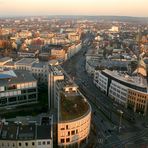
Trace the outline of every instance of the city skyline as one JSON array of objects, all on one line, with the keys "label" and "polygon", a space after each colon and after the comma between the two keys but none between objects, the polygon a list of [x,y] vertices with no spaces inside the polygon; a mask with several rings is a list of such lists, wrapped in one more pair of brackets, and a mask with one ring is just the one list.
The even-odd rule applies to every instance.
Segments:
[{"label": "city skyline", "polygon": [[0,0],[0,16],[18,16],[39,15],[104,15],[125,16],[131,16],[144,17],[148,17],[148,8],[147,10],[148,1],[144,0],[138,1],[140,0],[129,0],[131,1],[125,0],[109,0],[111,1],[103,0],[105,1],[97,0],[80,0],[82,1],[77,0],[73,1],[65,0],[59,1],[61,0],[13,0],[13,2],[9,0]]}]

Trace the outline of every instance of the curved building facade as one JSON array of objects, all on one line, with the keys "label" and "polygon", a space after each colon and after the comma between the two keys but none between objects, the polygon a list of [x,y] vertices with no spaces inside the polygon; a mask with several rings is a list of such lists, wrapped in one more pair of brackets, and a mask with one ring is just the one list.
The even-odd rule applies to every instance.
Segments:
[{"label": "curved building facade", "polygon": [[58,120],[58,146],[63,147],[73,147],[74,145],[77,147],[80,145],[83,140],[87,140],[88,137],[90,132],[91,116],[91,108],[89,104],[82,95],[78,92],[76,87],[70,87],[72,86],[68,87],[65,87],[64,91],[60,93],[59,113]]},{"label": "curved building facade", "polygon": [[95,71],[94,78],[94,82],[96,86],[108,96],[114,100],[114,101],[119,103],[127,108],[128,107],[132,109],[133,109],[134,112],[140,112],[144,115],[146,115],[148,111],[148,87],[146,79],[143,78],[138,76],[128,76],[127,74],[116,72],[118,71],[112,71],[105,69],[107,70],[99,71]]}]

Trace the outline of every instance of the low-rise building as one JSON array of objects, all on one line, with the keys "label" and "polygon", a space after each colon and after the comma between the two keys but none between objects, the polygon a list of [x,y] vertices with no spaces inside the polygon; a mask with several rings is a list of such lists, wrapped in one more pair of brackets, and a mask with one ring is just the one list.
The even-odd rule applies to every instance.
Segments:
[{"label": "low-rise building", "polygon": [[65,58],[65,50],[61,48],[54,48],[52,49],[51,50],[51,56],[55,57],[54,58],[58,60],[59,58],[59,60],[63,60],[64,62]]},{"label": "low-rise building", "polygon": [[28,50],[20,50],[18,53],[17,51],[18,57],[27,58],[34,58],[38,56],[36,55],[40,52],[38,50],[34,51]]},{"label": "low-rise building", "polygon": [[2,57],[4,58],[0,58],[0,68],[3,68],[6,63],[8,62],[12,62],[12,58],[8,57]]},{"label": "low-rise building", "polygon": [[37,82],[32,75],[32,74],[26,71],[18,70],[13,70],[15,71],[10,70],[8,71],[1,71],[0,74],[0,109],[9,107],[13,106],[17,106],[34,103],[37,103],[38,97]]},{"label": "low-rise building", "polygon": [[36,122],[38,121],[32,121],[28,120],[24,122],[25,121],[18,121],[15,119],[17,121],[12,122],[1,122],[0,127],[0,147],[3,148],[9,148],[7,147],[14,148],[53,148],[53,130],[52,126],[53,122],[51,117],[41,117],[43,118],[40,120],[44,120],[46,118],[46,124],[45,124],[40,121],[41,123]]},{"label": "low-rise building", "polygon": [[66,60],[71,58],[73,56],[78,52],[79,52],[82,47],[81,43],[77,43],[79,44],[74,44],[69,46],[67,50],[67,55]]},{"label": "low-rise building", "polygon": [[15,65],[16,69],[25,70],[31,71],[31,69],[33,64],[38,62],[38,59],[32,58],[22,58],[22,59],[16,62],[15,61]]}]

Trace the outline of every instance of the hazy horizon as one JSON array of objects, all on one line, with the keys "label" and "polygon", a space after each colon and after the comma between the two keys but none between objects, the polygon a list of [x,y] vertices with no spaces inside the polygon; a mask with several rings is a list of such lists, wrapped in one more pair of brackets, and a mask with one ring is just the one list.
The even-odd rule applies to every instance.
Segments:
[{"label": "hazy horizon", "polygon": [[29,16],[58,15],[75,15],[96,16],[120,16],[141,17],[148,17],[148,11],[147,7],[148,5],[148,1],[146,0],[140,0],[142,1],[136,0],[102,0],[77,0],[73,1],[67,0],[0,0],[0,16],[4,17],[23,16]]}]

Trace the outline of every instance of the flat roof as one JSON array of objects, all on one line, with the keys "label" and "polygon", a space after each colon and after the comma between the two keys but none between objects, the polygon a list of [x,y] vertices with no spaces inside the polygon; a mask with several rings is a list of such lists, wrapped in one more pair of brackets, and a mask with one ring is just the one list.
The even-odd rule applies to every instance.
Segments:
[{"label": "flat roof", "polygon": [[61,91],[60,96],[61,97],[60,102],[59,121],[64,121],[73,120],[82,116],[90,109],[90,107],[87,101],[85,101],[83,97],[77,92],[73,92],[67,93],[63,91]]},{"label": "flat roof", "polygon": [[42,125],[30,124],[24,125],[22,124],[8,123],[8,125],[2,125],[0,135],[0,140],[26,140],[43,139],[51,139],[51,124],[49,125]]},{"label": "flat roof", "polygon": [[15,63],[17,65],[30,65],[39,60],[35,59],[36,58],[24,58],[20,60]]},{"label": "flat roof", "polygon": [[49,63],[47,62],[39,62],[37,63],[33,63],[32,68],[42,68]]},{"label": "flat roof", "polygon": [[107,69],[104,69],[106,70],[102,70],[109,75],[113,76],[111,77],[115,77],[115,78],[130,84],[140,87],[146,88],[147,87],[147,83],[145,79],[145,82],[144,80],[142,84],[139,83],[140,77],[138,76],[131,76],[124,74],[120,73],[117,71],[111,71]]},{"label": "flat roof", "polygon": [[6,63],[3,65],[10,66],[14,66],[15,61],[14,63],[14,61],[11,61]]},{"label": "flat roof", "polygon": [[94,48],[95,49],[88,50],[86,54],[87,55],[96,55],[97,57],[98,53],[98,50]]},{"label": "flat roof", "polygon": [[3,79],[0,79],[0,86],[6,86],[12,84],[16,84],[29,82],[36,81],[36,80],[32,75],[30,72],[23,70],[14,70],[14,72],[16,76],[16,77],[7,78]]},{"label": "flat roof", "polygon": [[43,125],[39,125],[41,126],[37,126],[37,139],[51,139],[51,125],[45,125],[47,126]]},{"label": "flat roof", "polygon": [[1,59],[0,57],[0,62],[8,62],[6,61],[13,59],[9,57],[2,57]]},{"label": "flat roof", "polygon": [[3,125],[1,129],[0,137],[0,141],[2,139],[3,140],[7,139],[14,140],[16,139],[17,133],[17,126],[15,124],[11,124],[9,125]]},{"label": "flat roof", "polygon": [[61,71],[63,71],[62,67],[58,65],[53,65],[55,66],[50,66],[51,69],[54,74],[54,75],[59,76],[63,76],[63,72]]},{"label": "flat roof", "polygon": [[28,140],[35,139],[35,128],[36,130],[35,124],[25,125],[21,125],[20,123],[19,128],[19,130],[17,139],[22,140]]}]

